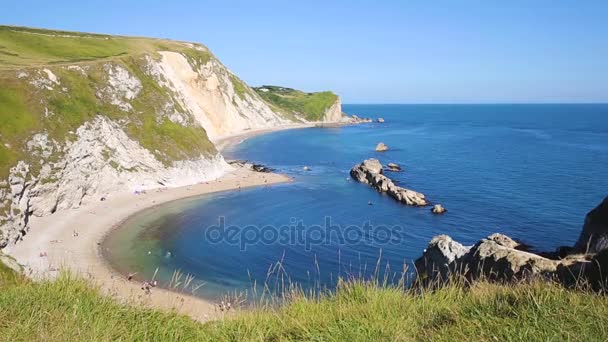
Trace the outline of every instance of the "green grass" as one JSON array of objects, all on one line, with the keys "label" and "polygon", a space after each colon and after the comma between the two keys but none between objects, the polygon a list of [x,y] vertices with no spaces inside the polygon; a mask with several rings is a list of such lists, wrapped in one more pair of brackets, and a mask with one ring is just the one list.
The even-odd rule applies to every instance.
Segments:
[{"label": "green grass", "polygon": [[[180,50],[187,51],[192,49],[186,48],[183,43],[167,40],[147,38],[118,36],[49,30],[20,27],[0,26],[0,68],[5,69],[46,65],[82,62],[113,58],[128,55],[136,55],[146,53],[151,53],[161,50]],[[207,51],[207,59],[211,56]]]},{"label": "green grass", "polygon": [[322,120],[326,110],[330,108],[338,99],[337,95],[331,92],[325,92],[307,93],[289,88],[273,86],[263,86],[254,88],[254,89],[262,98],[273,106],[273,108],[277,109],[284,113],[297,115],[311,121],[317,121]]},{"label": "green grass", "polygon": [[[156,156],[167,167],[177,160],[197,159],[202,155],[216,154],[215,148],[208,138],[204,129],[193,122],[189,115],[182,115],[188,119],[185,125],[174,124],[165,115],[167,103],[173,103],[173,111],[184,114],[185,110],[181,108],[170,90],[163,88],[146,73],[145,57],[159,58],[158,51],[168,50],[183,53],[195,68],[215,58],[204,45],[167,40],[82,33],[4,26],[0,26],[0,179],[6,179],[11,168],[21,159],[30,165],[31,174],[35,176],[42,166],[41,158],[27,151],[27,142],[35,133],[46,133],[54,141],[62,143],[76,139],[75,131],[85,123],[100,115],[108,117],[119,123],[127,134]],[[106,66],[110,64],[125,68],[142,83],[142,89],[136,98],[130,101],[133,110],[128,112],[122,111],[98,94],[108,85]],[[52,90],[32,85],[33,80],[47,77],[42,68],[48,69],[57,76],[61,84],[53,86]],[[77,64],[86,69],[86,76],[79,71],[66,69],[66,65]],[[63,152],[57,150],[46,162],[59,160]],[[6,214],[8,204],[3,202],[0,206],[0,215]],[[2,188],[6,189],[8,184],[2,184]]]},{"label": "green grass", "polygon": [[474,340],[479,341],[546,341],[550,340],[599,341],[608,339],[608,301],[605,296],[586,292],[567,290],[557,285],[537,282],[513,285],[503,285],[481,282],[469,288],[454,286],[432,291],[415,292],[396,287],[353,281],[342,284],[335,294],[322,295],[320,300],[296,294],[284,307],[276,309],[265,307],[238,312],[223,319],[202,324],[180,315],[120,304],[108,297],[102,296],[97,289],[83,280],[64,273],[57,281],[34,283],[15,275],[0,265],[0,339],[7,341],[99,341],[122,340],[160,341],[175,340],[226,341],[411,341],[415,340],[442,341]]},{"label": "green grass", "polygon": [[231,73],[230,78],[232,83],[236,94],[242,99],[244,99],[244,97],[247,91],[247,87],[245,85],[239,78],[232,74]]}]

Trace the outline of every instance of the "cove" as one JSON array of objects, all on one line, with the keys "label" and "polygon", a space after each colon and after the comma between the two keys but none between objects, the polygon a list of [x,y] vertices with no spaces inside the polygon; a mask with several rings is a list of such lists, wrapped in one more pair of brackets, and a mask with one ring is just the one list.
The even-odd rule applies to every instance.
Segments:
[{"label": "cove", "polygon": [[[447,234],[464,243],[472,243],[491,233],[500,232],[519,239],[539,250],[550,250],[562,245],[570,245],[577,239],[585,213],[603,198],[608,187],[608,105],[345,105],[344,110],[349,114],[384,118],[386,122],[335,128],[316,128],[283,131],[251,138],[225,152],[226,159],[245,159],[264,164],[294,178],[292,183],[215,194],[177,201],[146,210],[132,217],[104,241],[104,254],[113,267],[122,272],[137,272],[142,277],[151,277],[157,268],[161,282],[168,281],[175,269],[190,274],[203,284],[195,294],[214,300],[227,292],[247,291],[266,282],[277,287],[283,282],[295,282],[307,288],[334,287],[338,276],[374,277],[376,270],[396,282],[405,267],[420,255],[433,235]],[[429,207],[418,208],[405,206],[363,184],[353,182],[347,174],[352,166],[369,157],[400,164],[404,171],[389,175],[402,186],[424,193],[432,203],[442,203],[450,212],[441,216],[431,215]],[[390,150],[380,153],[373,150],[378,142],[386,143]],[[327,227],[332,234],[318,238]]]}]

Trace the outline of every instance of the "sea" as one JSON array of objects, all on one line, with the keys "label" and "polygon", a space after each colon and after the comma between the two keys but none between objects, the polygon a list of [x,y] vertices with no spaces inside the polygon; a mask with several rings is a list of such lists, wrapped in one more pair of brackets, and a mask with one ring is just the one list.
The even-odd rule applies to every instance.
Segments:
[{"label": "sea", "polygon": [[[433,236],[445,234],[468,246],[495,232],[503,233],[528,245],[535,251],[548,251],[566,245],[573,245],[579,235],[586,213],[608,196],[608,104],[502,104],[497,105],[343,105],[344,112],[374,119],[381,117],[386,121],[340,127],[285,130],[250,138],[224,152],[226,159],[242,159],[266,165],[293,178],[291,183],[231,191],[172,202],[138,213],[110,235],[103,244],[104,255],[119,272],[137,272],[139,278],[157,278],[166,286],[188,291],[207,299],[217,299],[229,293],[240,293],[252,298],[265,291],[280,291],[288,284],[306,289],[334,289],[339,280],[352,277],[400,283],[415,273],[412,261],[420,256]],[[384,172],[399,185],[423,193],[431,203],[439,203],[449,211],[441,216],[432,214],[429,207],[409,207],[350,178],[349,169],[367,158],[377,158],[384,164],[391,162],[401,165],[402,172]],[[390,147],[387,152],[376,152],[375,147],[381,141]]]}]

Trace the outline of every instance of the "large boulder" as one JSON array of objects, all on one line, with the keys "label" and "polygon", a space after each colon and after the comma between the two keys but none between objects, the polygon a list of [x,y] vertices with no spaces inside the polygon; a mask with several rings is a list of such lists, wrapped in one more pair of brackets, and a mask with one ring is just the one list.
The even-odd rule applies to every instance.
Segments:
[{"label": "large boulder", "polygon": [[608,196],[600,204],[586,215],[583,228],[578,240],[574,247],[574,252],[581,253],[597,253],[607,248],[608,248]]},{"label": "large boulder", "polygon": [[351,169],[350,174],[353,178],[362,183],[369,184],[371,179],[375,175],[382,173],[382,164],[376,159],[370,158],[355,166]]},{"label": "large boulder", "polygon": [[414,206],[425,206],[429,204],[424,194],[408,189],[401,187],[393,185],[392,187],[388,187],[386,191],[390,196],[399,201],[407,205]]},{"label": "large boulder", "polygon": [[471,247],[467,247],[455,241],[447,235],[440,235],[432,238],[428,246],[424,251],[422,256],[415,261],[416,272],[420,281],[432,281],[441,280],[446,281],[452,273],[461,271],[459,268],[459,260],[469,251]]}]

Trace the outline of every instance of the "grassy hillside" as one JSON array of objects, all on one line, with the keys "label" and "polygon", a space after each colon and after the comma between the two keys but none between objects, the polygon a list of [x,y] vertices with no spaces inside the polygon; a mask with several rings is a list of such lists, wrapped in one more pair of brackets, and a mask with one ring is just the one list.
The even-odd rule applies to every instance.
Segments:
[{"label": "grassy hillside", "polygon": [[[128,55],[138,55],[146,53],[151,53],[161,50],[182,51],[189,51],[183,43],[169,40],[146,38],[117,36],[41,29],[7,26],[0,26],[0,69],[10,69],[45,65],[62,64],[108,59]],[[202,48],[201,44],[196,44]]]},{"label": "grassy hillside", "polygon": [[[163,162],[199,156],[201,151],[215,151],[203,129],[194,125],[186,128],[158,115],[164,111],[167,103],[172,102],[171,94],[161,87],[145,72],[145,56],[157,57],[155,51],[165,49],[182,52],[194,63],[203,63],[213,56],[202,46],[195,50],[184,44],[177,42],[140,38],[119,37],[0,26],[0,178],[5,178],[9,168],[19,160],[30,161],[25,149],[26,140],[34,133],[44,132],[60,143],[71,137],[69,133],[97,115],[102,114],[125,123],[127,133],[156,155]],[[100,101],[98,93],[107,83],[107,73],[104,69],[108,63],[125,69],[141,81],[142,88],[138,96],[131,101],[132,111],[126,112],[105,101]],[[61,84],[49,89],[32,86],[32,78],[38,77],[42,67],[56,75]],[[86,72],[67,68],[64,64],[75,65],[86,68]],[[184,113],[183,109],[176,106],[175,111]],[[20,78],[20,73],[27,76]]]},{"label": "grassy hillside", "polygon": [[336,94],[328,91],[324,92],[308,93],[293,89],[275,86],[261,86],[261,87],[252,88],[266,101],[272,105],[275,110],[282,112],[286,114],[299,116],[311,121],[315,121],[322,120],[325,112],[328,109],[335,103],[338,98]]},{"label": "grassy hillside", "polygon": [[480,283],[469,289],[454,287],[423,293],[416,293],[398,288],[352,282],[343,284],[335,295],[328,295],[317,301],[298,295],[281,309],[263,308],[237,313],[225,319],[202,324],[193,321],[187,317],[119,304],[108,297],[103,296],[87,282],[65,274],[53,282],[34,283],[17,276],[0,265],[0,341],[67,341],[147,340],[152,341],[183,340],[219,341],[297,341],[304,340],[327,341],[407,341],[414,340],[443,341],[474,340],[478,341],[511,340],[539,341],[556,340],[600,341],[608,339],[608,301],[605,296],[566,290],[556,285],[541,283],[508,286]]}]

